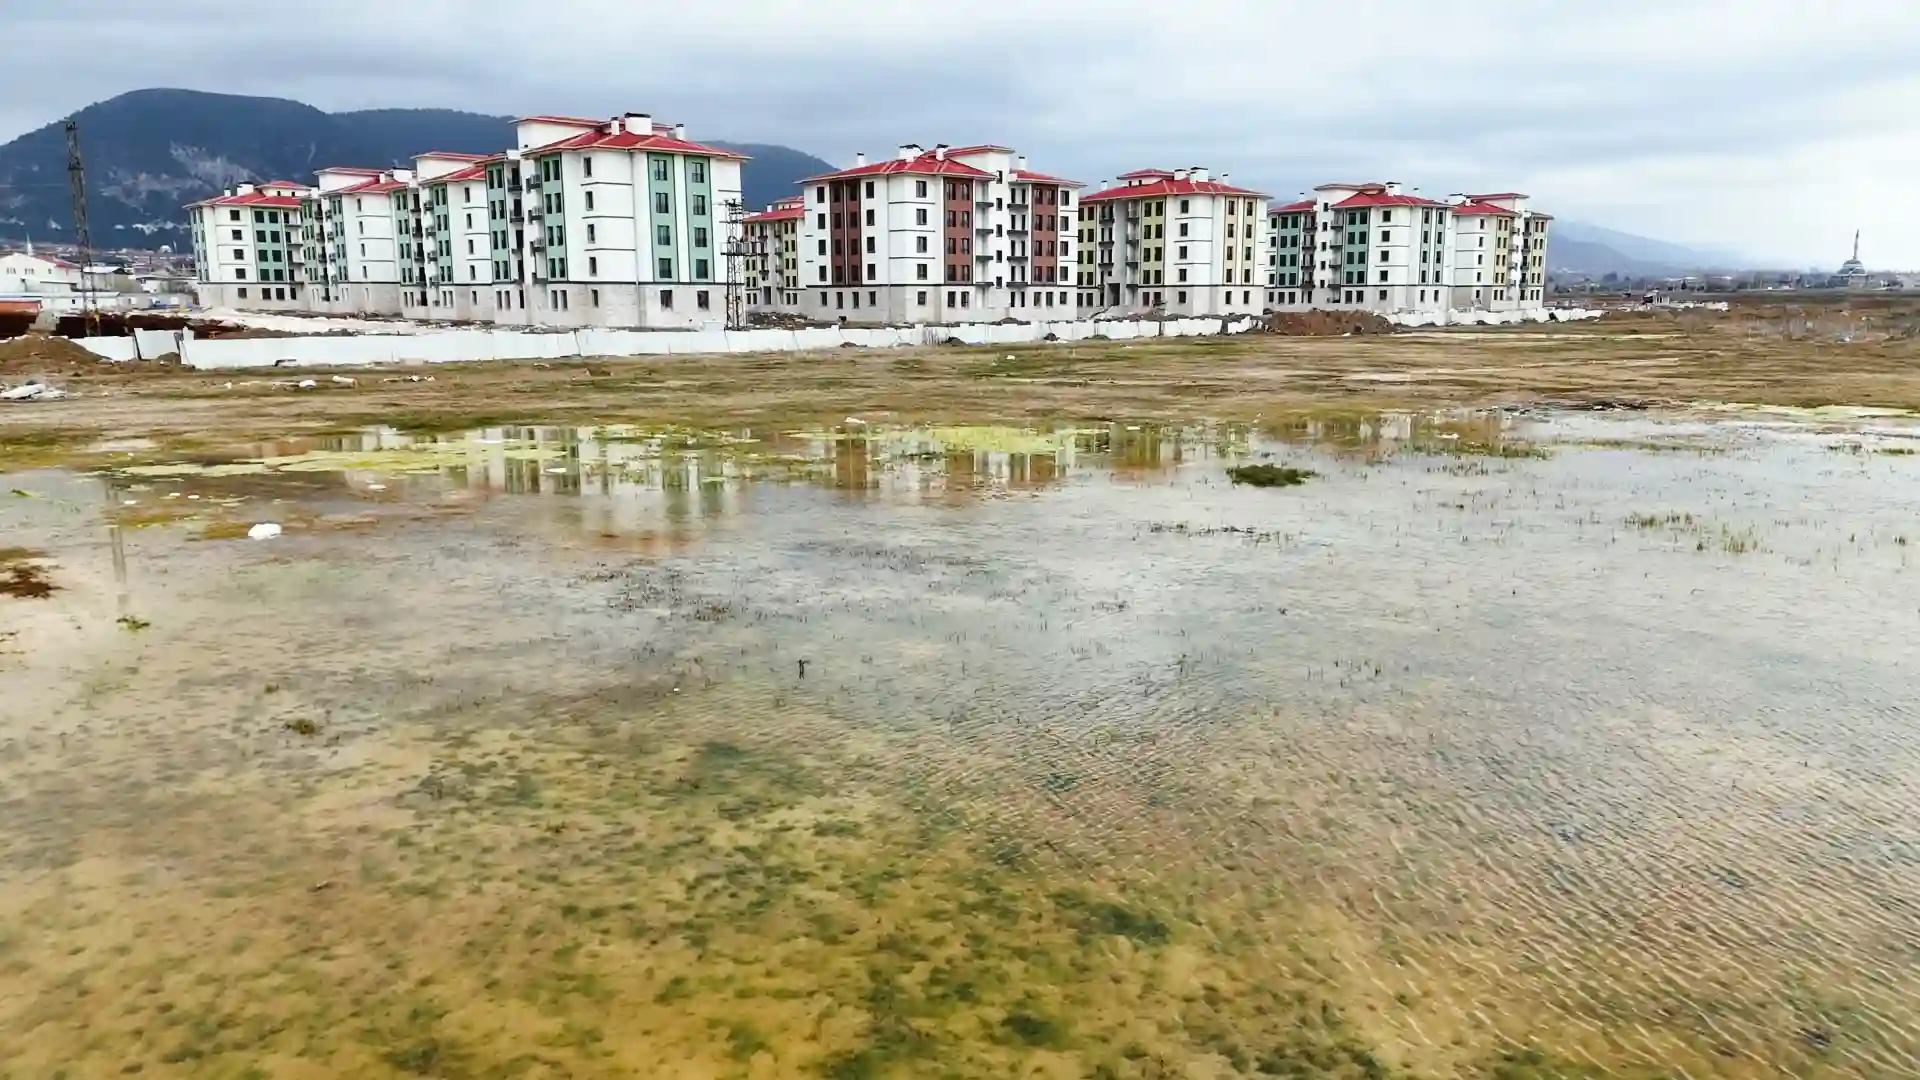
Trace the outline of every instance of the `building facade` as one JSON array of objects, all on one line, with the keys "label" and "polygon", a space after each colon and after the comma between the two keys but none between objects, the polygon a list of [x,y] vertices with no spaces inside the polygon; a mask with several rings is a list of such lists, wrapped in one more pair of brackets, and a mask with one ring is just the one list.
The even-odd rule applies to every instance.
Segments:
[{"label": "building facade", "polygon": [[1544,306],[1548,216],[1527,209],[1527,196],[1514,193],[1459,197],[1455,202],[1441,202],[1406,193],[1396,183],[1321,185],[1313,198],[1276,207],[1268,215],[1267,304],[1276,311],[1300,311],[1317,308],[1379,312],[1441,312],[1449,309],[1513,310]]},{"label": "building facade", "polygon": [[1026,159],[1005,147],[988,145],[951,148],[942,143],[931,150],[907,143],[888,161],[868,163],[862,154],[852,167],[804,181],[797,233],[801,313],[815,319],[856,323],[942,323],[1073,318],[1074,308],[1069,273],[1075,245],[1067,223],[1076,210],[1078,182],[1028,170]]},{"label": "building facade", "polygon": [[1531,210],[1529,197],[1518,192],[1466,195],[1451,207],[1455,228],[1455,251],[1450,302],[1453,309],[1505,311],[1544,307],[1545,286],[1545,252],[1551,216]]},{"label": "building facade", "polygon": [[796,195],[778,201],[766,210],[746,217],[744,223],[747,258],[745,281],[749,311],[793,313],[801,310],[798,251],[800,221],[805,216],[804,196]]},{"label": "building facade", "polygon": [[1214,181],[1205,168],[1174,170],[1142,170],[1121,175],[1117,185],[1086,196],[1076,217],[1079,246],[1074,266],[1077,310],[1081,316],[1160,314],[1175,316],[1258,314],[1267,303],[1261,260],[1265,252],[1266,195],[1229,185],[1226,175]]},{"label": "building facade", "polygon": [[195,288],[201,306],[293,311],[307,311],[303,235],[308,187],[293,182],[275,182],[261,185],[244,184],[214,198],[190,205],[189,213],[196,272]]}]

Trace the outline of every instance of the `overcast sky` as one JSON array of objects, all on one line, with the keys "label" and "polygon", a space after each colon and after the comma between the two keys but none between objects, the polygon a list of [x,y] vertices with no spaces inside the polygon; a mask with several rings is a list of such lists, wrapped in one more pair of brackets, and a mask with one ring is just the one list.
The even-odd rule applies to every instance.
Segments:
[{"label": "overcast sky", "polygon": [[1203,165],[1282,197],[1328,180],[1395,179],[1435,197],[1462,190],[1522,190],[1558,216],[1794,264],[1836,265],[1861,227],[1868,264],[1920,269],[1920,216],[1912,212],[1920,158],[1920,9],[1917,0],[1599,0],[1505,0],[1501,4],[1262,0],[753,0],[617,3],[606,0],[317,0],[304,4],[241,4],[226,0],[0,0],[0,142],[124,90],[160,85],[293,98],[328,109],[408,106],[601,115],[633,110],[688,124],[694,137],[783,143],[840,163],[904,143],[1000,141],[1029,155],[1032,168],[1094,182],[1140,166]]}]

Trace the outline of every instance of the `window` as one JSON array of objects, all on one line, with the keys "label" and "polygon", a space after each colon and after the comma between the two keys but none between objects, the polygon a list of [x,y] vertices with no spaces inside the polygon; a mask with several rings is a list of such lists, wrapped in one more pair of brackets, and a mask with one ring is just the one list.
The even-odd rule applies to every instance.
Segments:
[{"label": "window", "polygon": [[242,216],[239,210],[229,210],[229,220],[232,222],[237,222],[242,220]]},{"label": "window", "polygon": [[657,260],[657,265],[658,277],[664,280],[673,278],[673,266],[672,259],[664,257]]},{"label": "window", "polygon": [[692,196],[692,213],[696,216],[704,216],[708,213],[707,204],[707,197],[703,194],[696,194]]},{"label": "window", "polygon": [[929,276],[929,266],[923,263],[916,266],[916,280],[927,280]]},{"label": "window", "polygon": [[866,269],[866,280],[877,280],[877,272],[876,265],[872,263],[868,263]]},{"label": "window", "polygon": [[1179,245],[1177,248],[1177,258],[1184,261],[1188,258],[1188,249],[1186,245]]},{"label": "window", "polygon": [[705,290],[696,291],[696,305],[699,310],[710,310],[710,293]]},{"label": "window", "polygon": [[589,276],[597,276],[598,270],[597,257],[589,257],[588,269],[589,271]]},{"label": "window", "polygon": [[864,194],[866,198],[873,198],[875,195],[875,186],[873,181],[867,181],[865,184]]},{"label": "window", "polygon": [[665,192],[655,192],[654,197],[654,213],[663,215],[671,213],[670,196]]},{"label": "window", "polygon": [[671,226],[662,224],[656,227],[656,246],[672,246]]},{"label": "window", "polygon": [[876,222],[876,212],[872,209],[868,209],[865,213],[865,225],[872,228]]},{"label": "window", "polygon": [[1189,233],[1189,227],[1187,223],[1183,223],[1178,226],[1178,237],[1186,237]]},{"label": "window", "polygon": [[1189,213],[1190,208],[1190,204],[1189,200],[1183,199],[1179,201],[1179,213],[1184,214]]},{"label": "window", "polygon": [[817,241],[817,254],[824,257],[827,253],[827,242],[824,238]]},{"label": "window", "polygon": [[694,241],[693,246],[696,248],[706,248],[709,246],[708,237],[708,230],[703,227],[696,227],[694,230]]},{"label": "window", "polygon": [[[928,304],[928,292],[925,290],[919,290],[916,294],[916,304],[923,307]],[[921,267],[923,272],[920,276],[925,277],[924,271],[926,267]],[[924,182],[920,185],[924,188]]]},{"label": "window", "polygon": [[1183,283],[1187,281],[1188,270],[1184,269],[1179,269],[1177,272],[1177,281]]},{"label": "window", "polygon": [[[823,185],[816,187],[816,203],[824,203],[827,201],[826,194],[826,187]],[[824,218],[821,222],[821,227],[824,227]],[[824,304],[825,299],[823,294],[822,300]]]},{"label": "window", "polygon": [[673,291],[669,289],[660,291],[659,297],[660,307],[665,310],[671,310],[673,307]]},{"label": "window", "polygon": [[[928,183],[924,180],[916,180],[915,195],[919,198],[924,198],[928,196]],[[924,304],[924,295],[923,293],[921,302]]]},{"label": "window", "polygon": [[[585,210],[590,211],[595,210],[595,193],[588,190],[585,194]],[[468,225],[471,226],[471,217],[469,214],[468,219]]]},{"label": "window", "polygon": [[695,268],[694,276],[696,280],[706,280],[710,278],[710,268],[709,260],[705,259],[697,259],[694,264]]},{"label": "window", "polygon": [[587,241],[591,243],[595,242],[597,229],[595,224],[587,224]]},{"label": "window", "polygon": [[876,252],[876,238],[870,235],[865,238],[865,248],[867,253],[871,254]]},{"label": "window", "polygon": [[243,300],[248,298],[248,291],[246,287],[242,287],[237,289],[238,298]]}]

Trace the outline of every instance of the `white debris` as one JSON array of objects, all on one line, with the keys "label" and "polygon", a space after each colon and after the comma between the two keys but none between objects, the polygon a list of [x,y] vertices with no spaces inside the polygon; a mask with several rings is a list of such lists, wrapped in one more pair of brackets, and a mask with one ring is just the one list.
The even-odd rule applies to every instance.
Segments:
[{"label": "white debris", "polygon": [[249,539],[258,540],[272,539],[281,535],[282,527],[275,523],[260,523],[252,526],[247,533]]},{"label": "white debris", "polygon": [[373,491],[382,491],[386,490],[386,485],[378,483],[371,483],[367,485],[368,490]]},{"label": "white debris", "polygon": [[317,388],[318,383],[314,380],[310,379],[304,379],[299,381],[296,385],[298,389],[312,389]]},{"label": "white debris", "polygon": [[850,425],[861,425],[863,426],[867,424],[865,420],[855,417],[845,417],[844,423]]},{"label": "white debris", "polygon": [[330,380],[334,385],[345,386],[353,386],[357,385],[357,380],[353,378],[339,375],[333,375]]}]

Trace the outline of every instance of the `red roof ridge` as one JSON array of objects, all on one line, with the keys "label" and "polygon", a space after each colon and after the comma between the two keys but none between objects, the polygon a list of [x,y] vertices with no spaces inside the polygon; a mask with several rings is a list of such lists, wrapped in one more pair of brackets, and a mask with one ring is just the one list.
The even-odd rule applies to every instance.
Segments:
[{"label": "red roof ridge", "polygon": [[1136,170],[1118,175],[1117,179],[1125,180],[1134,179],[1173,179],[1175,174],[1171,171],[1148,168]]},{"label": "red roof ridge", "polygon": [[524,153],[529,155],[590,149],[650,150],[691,154],[741,161],[751,160],[746,155],[657,133],[642,135],[625,132],[605,132],[596,129],[540,146],[528,149]]},{"label": "red roof ridge", "polygon": [[954,155],[961,154],[987,152],[1004,152],[1009,153],[1013,152],[1011,148],[994,144],[981,144],[955,148],[950,148],[946,151],[950,157]]},{"label": "red roof ridge", "polygon": [[1524,198],[1529,197],[1523,193],[1513,192],[1501,192],[1485,194],[1467,194],[1463,196],[1467,200],[1477,202],[1502,198]]},{"label": "red roof ridge", "polygon": [[1305,200],[1281,206],[1270,208],[1269,213],[1287,213],[1311,211],[1315,209],[1317,204],[1312,200]]},{"label": "red roof ridge", "polygon": [[950,151],[945,159],[938,158],[930,151],[909,159],[896,158],[857,166],[805,178],[805,182],[860,176],[899,174],[954,175],[970,178],[992,178],[994,174],[954,160]]},{"label": "red roof ridge", "polygon": [[748,215],[743,220],[747,223],[759,223],[804,218],[805,214],[804,207],[797,206],[773,207],[763,211]]},{"label": "red roof ridge", "polygon": [[1475,201],[1469,201],[1464,203],[1454,204],[1450,208],[1457,214],[1470,215],[1484,215],[1514,217],[1520,216],[1515,212],[1503,207]]},{"label": "red roof ridge", "polygon": [[1264,193],[1230,186],[1211,180],[1205,181],[1164,179],[1145,184],[1123,185],[1082,197],[1082,203],[1101,200],[1187,194],[1239,196],[1266,198]]},{"label": "red roof ridge", "polygon": [[1390,194],[1385,191],[1384,186],[1368,185],[1368,190],[1361,191],[1339,202],[1332,204],[1333,208],[1360,208],[1382,206],[1402,206],[1446,208],[1447,204],[1410,195]]},{"label": "red roof ridge", "polygon": [[1014,179],[1035,182],[1055,184],[1064,186],[1079,187],[1087,186],[1082,182],[1027,170],[1014,170],[1013,175]]}]

